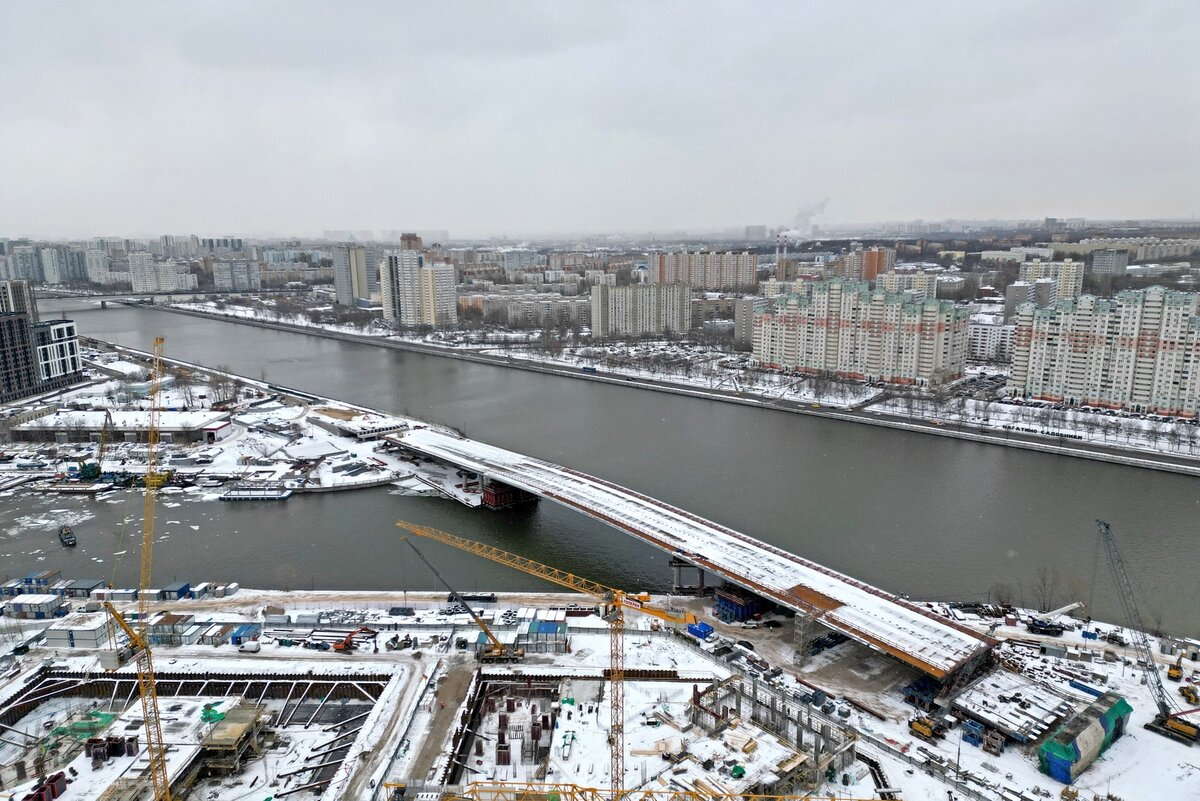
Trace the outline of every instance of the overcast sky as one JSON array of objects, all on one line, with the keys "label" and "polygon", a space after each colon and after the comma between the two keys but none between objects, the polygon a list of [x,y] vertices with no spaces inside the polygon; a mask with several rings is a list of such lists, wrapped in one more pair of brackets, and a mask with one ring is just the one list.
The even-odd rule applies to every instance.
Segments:
[{"label": "overcast sky", "polygon": [[996,217],[1179,217],[1200,214],[1200,15],[1195,2],[1039,2],[611,3],[600,2],[250,3],[22,3],[0,0],[0,236],[188,233],[317,234],[326,229],[447,229],[454,235],[670,230],[789,224],[802,206],[829,198],[819,222]]}]

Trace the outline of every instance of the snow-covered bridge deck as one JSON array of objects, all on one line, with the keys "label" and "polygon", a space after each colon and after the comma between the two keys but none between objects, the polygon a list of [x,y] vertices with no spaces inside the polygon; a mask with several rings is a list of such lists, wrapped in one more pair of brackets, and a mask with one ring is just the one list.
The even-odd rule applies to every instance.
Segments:
[{"label": "snow-covered bridge deck", "polygon": [[671,554],[792,609],[813,614],[822,624],[877,648],[939,679],[947,675],[993,644],[993,640],[874,587],[663,502],[584,473],[485,444],[428,429],[416,429],[387,437],[406,447],[560,503],[620,529]]}]

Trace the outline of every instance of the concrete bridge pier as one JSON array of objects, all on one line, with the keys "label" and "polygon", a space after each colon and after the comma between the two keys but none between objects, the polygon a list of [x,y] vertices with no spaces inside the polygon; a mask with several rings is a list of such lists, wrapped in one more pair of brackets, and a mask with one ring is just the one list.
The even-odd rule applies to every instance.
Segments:
[{"label": "concrete bridge pier", "polygon": [[[706,594],[705,573],[703,569],[677,557],[672,556],[669,563],[672,571],[672,593],[678,595],[691,595],[702,596]],[[688,569],[696,570],[696,584],[684,584],[684,572]]]}]

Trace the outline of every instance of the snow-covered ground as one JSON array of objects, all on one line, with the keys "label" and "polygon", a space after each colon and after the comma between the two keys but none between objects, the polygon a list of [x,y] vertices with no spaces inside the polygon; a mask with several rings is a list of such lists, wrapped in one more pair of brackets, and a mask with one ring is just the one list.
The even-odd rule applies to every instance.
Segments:
[{"label": "snow-covered ground", "polygon": [[[317,616],[329,634],[316,633],[317,639],[364,622],[382,632],[420,636],[422,647],[399,650],[364,648],[348,656],[285,646],[275,634],[265,632],[260,654],[241,654],[231,645],[156,648],[159,671],[209,673],[294,673],[316,677],[390,674],[396,677],[357,740],[360,770],[377,778],[407,778],[412,756],[426,737],[445,737],[449,732],[430,730],[435,715],[427,694],[446,665],[474,669],[470,655],[453,647],[455,636],[475,631],[467,616],[445,610],[444,596],[413,597],[414,615],[393,616],[386,610],[399,593],[364,593],[339,600],[335,592],[289,593],[248,590],[232,598],[170,603],[171,608],[215,620],[261,620],[264,605],[276,604],[292,615]],[[941,801],[958,780],[986,799],[1058,795],[1062,786],[1037,770],[1036,749],[1011,743],[1001,755],[992,755],[962,741],[959,726],[934,743],[916,739],[906,724],[918,712],[903,702],[898,688],[917,674],[863,646],[847,643],[828,650],[798,670],[782,659],[770,658],[785,671],[781,679],[759,682],[760,691],[777,693],[783,704],[795,705],[793,692],[819,685],[838,696],[839,719],[859,732],[859,748],[880,762],[891,786],[901,788],[903,798]],[[1083,637],[1084,622],[1063,619],[1070,627],[1062,637],[1036,637],[1020,626],[996,626],[1002,661],[1017,673],[996,672],[972,689],[983,698],[1023,685],[1027,692],[1052,692],[1070,700],[1077,711],[1090,703],[1091,696],[1070,686],[1071,680],[1124,695],[1134,709],[1129,729],[1075,784],[1083,792],[1170,801],[1194,799],[1200,771],[1188,747],[1143,729],[1156,710],[1141,670],[1126,648]],[[671,723],[683,720],[690,688],[747,669],[745,661],[716,659],[693,639],[653,630],[647,617],[632,616],[626,646],[627,667],[673,669],[691,680],[681,684],[631,683],[627,686],[627,781],[639,782],[643,768],[651,778],[663,763],[657,751],[686,743],[696,756],[737,753],[748,737],[758,739],[762,757],[739,759],[749,773],[770,769],[771,760],[787,756],[774,740],[740,726],[721,744]],[[608,766],[604,737],[609,715],[597,676],[610,662],[608,635],[603,621],[591,616],[568,619],[569,653],[531,655],[523,666],[489,668],[528,677],[567,676],[564,695],[575,698],[578,713],[554,732],[549,781],[575,781],[590,786],[603,785]],[[508,595],[483,609],[488,620],[498,626],[534,608],[564,605],[578,595]],[[32,668],[47,660],[60,670],[87,671],[96,669],[93,652],[61,650],[54,654],[36,645],[29,655],[18,659]],[[273,777],[300,764],[313,743],[286,731],[295,746],[273,756],[264,775]],[[1080,660],[1039,655],[1037,641],[1083,650],[1114,651],[1113,659]],[[849,787],[828,786],[825,790],[869,798],[870,778],[856,768]],[[35,729],[79,702],[75,699],[44,707],[26,722]],[[475,768],[494,779],[528,779],[519,770],[490,764],[486,756]],[[964,625],[990,629],[996,620],[934,605]],[[790,631],[756,629],[741,634],[758,642],[761,655],[768,637],[787,642]],[[0,704],[29,674],[16,669],[0,687]],[[244,785],[212,785],[225,798],[253,798]],[[1196,682],[1200,664],[1183,657],[1184,682]],[[692,765],[690,778],[708,781],[717,776]],[[1157,668],[1161,674],[1174,658],[1158,653],[1155,639]],[[935,760],[947,766],[942,779],[929,772]],[[363,777],[348,768],[339,787]],[[393,753],[398,757],[390,774],[380,773]],[[1089,624],[1086,630],[1111,630],[1113,626]],[[1182,683],[1167,682],[1173,697]],[[380,599],[364,605],[358,597]],[[891,672],[882,684],[864,690]],[[837,689],[844,682],[858,689]]]},{"label": "snow-covered ground", "polygon": [[1001,402],[986,402],[965,397],[939,404],[928,398],[894,398],[871,405],[871,411],[924,420],[938,420],[972,426],[999,432],[1009,431],[1034,434],[1131,450],[1187,456],[1200,456],[1200,426],[1182,422],[1164,422],[1069,409],[1061,410]]}]

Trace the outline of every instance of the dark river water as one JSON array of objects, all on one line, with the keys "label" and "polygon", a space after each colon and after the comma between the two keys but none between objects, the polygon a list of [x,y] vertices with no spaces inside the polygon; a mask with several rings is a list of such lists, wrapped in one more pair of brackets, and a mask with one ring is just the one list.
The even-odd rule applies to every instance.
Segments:
[{"label": "dark river water", "polygon": [[[1096,566],[1095,518],[1109,519],[1144,593],[1144,617],[1182,634],[1200,634],[1200,588],[1195,577],[1199,491],[1193,478],[476,364],[153,310],[48,301],[41,304],[44,318],[66,309],[82,334],[148,350],[153,335],[166,336],[166,355],[389,411],[454,425],[470,437],[586,471],[654,496],[890,590],[917,598],[996,599],[999,593],[1033,606],[1049,583],[1057,602],[1091,601],[1095,616],[1117,621],[1122,616],[1103,557]],[[429,589],[435,580],[400,540],[392,522],[401,517],[486,541],[628,590],[669,586],[667,556],[601,524],[548,502],[517,512],[472,511],[449,500],[402,496],[384,489],[296,497],[277,504],[229,504],[168,495],[160,512],[155,562],[157,579],[221,580],[268,588]],[[104,501],[14,496],[0,499],[0,556],[10,577],[53,566],[70,576],[134,581],[139,499],[122,493]],[[539,589],[538,581],[429,542],[422,549],[460,589]],[[54,535],[59,519],[76,520],[82,544],[72,553],[58,547]]]}]

